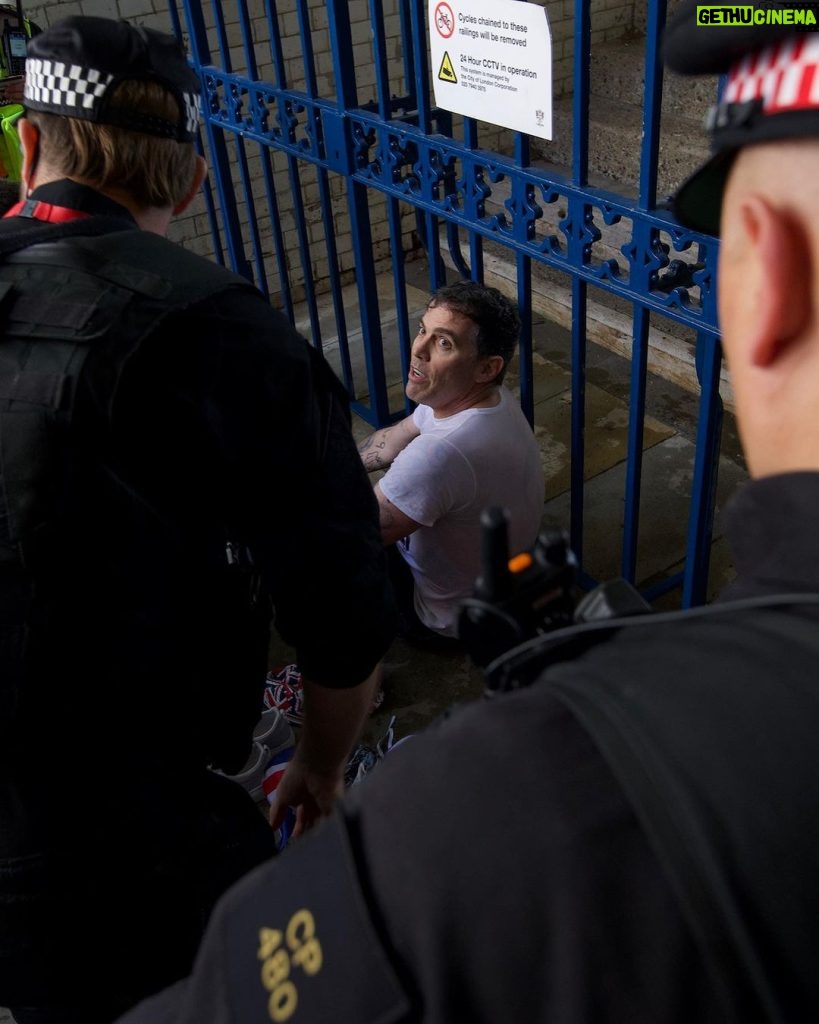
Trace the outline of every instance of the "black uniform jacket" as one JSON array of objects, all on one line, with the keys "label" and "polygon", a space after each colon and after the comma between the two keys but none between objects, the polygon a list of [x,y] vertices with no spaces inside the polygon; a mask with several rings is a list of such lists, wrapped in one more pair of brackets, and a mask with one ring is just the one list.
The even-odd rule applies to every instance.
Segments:
[{"label": "black uniform jacket", "polygon": [[[107,1022],[145,995],[186,974],[215,897],[276,850],[272,831],[245,789],[208,767],[236,773],[245,762],[262,708],[272,618],[306,675],[326,687],[353,688],[369,675],[392,639],[393,617],[375,497],[351,435],[347,395],[325,361],[250,282],[136,225],[126,209],[85,187],[63,180],[35,189],[36,214],[0,220],[0,742],[0,1002],[10,1007],[82,1007],[90,1020]],[[37,215],[88,214],[52,222]]]},{"label": "black uniform jacket", "polygon": [[[819,708],[819,607],[808,601],[742,609],[725,603],[665,620],[651,616],[547,671],[530,687],[463,708],[405,743],[343,800],[334,819],[238,884],[222,901],[208,930],[193,977],[124,1018],[122,1024],[260,1024],[264,1021],[532,1024],[651,1024],[815,1020],[819,1014]],[[732,596],[819,593],[819,474],[803,473],[751,482],[733,503],[728,523],[740,571]]]},{"label": "black uniform jacket", "polygon": [[[368,676],[392,638],[393,620],[375,499],[350,431],[347,395],[325,361],[258,292],[225,271],[227,286],[161,319],[122,360],[115,351],[108,366],[91,352],[77,380],[73,431],[90,469],[87,493],[77,484],[65,517],[73,516],[53,573],[57,613],[45,629],[39,677],[84,676],[84,684],[51,700],[82,731],[86,714],[107,713],[118,720],[117,733],[154,751],[161,730],[167,759],[178,747],[182,761],[190,760],[195,714],[211,712],[210,732],[228,734],[231,708],[250,675],[259,714],[271,616],[306,675],[329,688],[354,686]],[[37,188],[31,199],[88,213],[88,218],[53,224],[23,217],[0,220],[0,252],[19,234],[45,242],[66,232],[89,235],[100,222],[121,233],[120,267],[149,279],[157,267],[139,265],[140,256],[128,250],[127,233],[142,236],[126,209],[84,186],[63,180]],[[243,636],[229,591],[246,585],[230,566],[229,549],[260,578],[262,634]],[[180,261],[195,278],[197,263],[218,267],[153,235],[162,258]],[[30,315],[48,335],[47,317],[63,313],[47,287]],[[55,294],[61,278],[57,267],[50,271]],[[201,566],[217,566],[209,583]]]}]

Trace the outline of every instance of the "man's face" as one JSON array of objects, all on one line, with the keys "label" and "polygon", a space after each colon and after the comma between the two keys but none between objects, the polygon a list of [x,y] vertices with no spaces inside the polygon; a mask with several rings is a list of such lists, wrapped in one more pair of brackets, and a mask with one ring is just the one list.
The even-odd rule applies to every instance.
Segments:
[{"label": "man's face", "polygon": [[488,360],[478,357],[477,344],[478,326],[473,320],[444,306],[434,306],[427,309],[422,318],[411,351],[411,361],[406,388],[406,395],[416,403],[430,406],[438,416],[446,416],[470,407],[473,399],[482,395],[488,383],[482,370]]}]

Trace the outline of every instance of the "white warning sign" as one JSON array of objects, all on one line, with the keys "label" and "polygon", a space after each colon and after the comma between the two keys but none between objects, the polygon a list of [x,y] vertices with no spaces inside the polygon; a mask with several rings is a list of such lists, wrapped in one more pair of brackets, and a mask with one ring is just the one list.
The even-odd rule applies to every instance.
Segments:
[{"label": "white warning sign", "polygon": [[435,103],[443,109],[546,139],[552,138],[552,43],[546,12],[540,5],[519,0],[429,0],[428,11]]}]

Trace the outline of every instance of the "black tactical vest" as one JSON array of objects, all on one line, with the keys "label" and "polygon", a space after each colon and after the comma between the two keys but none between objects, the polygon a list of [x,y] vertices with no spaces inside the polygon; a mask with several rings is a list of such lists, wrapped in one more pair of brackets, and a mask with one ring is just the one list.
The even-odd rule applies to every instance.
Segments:
[{"label": "black tactical vest", "polygon": [[[43,679],[37,667],[44,653],[38,645],[53,642],[53,628],[66,609],[67,581],[58,581],[60,556],[73,541],[63,517],[67,494],[73,495],[74,517],[81,508],[84,475],[93,476],[92,458],[78,449],[73,429],[78,381],[96,398],[94,436],[105,435],[124,364],[165,317],[201,299],[229,289],[245,289],[259,295],[246,280],[179,248],[153,233],[121,227],[93,237],[82,233],[105,225],[106,217],[64,225],[57,240],[31,244],[30,239],[56,236],[54,227],[30,229],[26,235],[0,236],[0,569],[0,750],[9,751],[33,730],[19,730],[19,724],[48,706],[48,694],[27,692],[59,681]],[[208,749],[209,761],[230,768],[240,768],[247,750],[226,744],[221,751],[215,723],[211,735],[186,738]],[[246,579],[237,584],[237,619],[248,609],[248,631],[257,637],[256,648],[266,650],[268,614],[249,607]],[[152,548],[162,547],[163,564],[173,564],[184,524],[152,525]],[[139,498],[123,491],[124,516],[139,523]],[[249,689],[244,709],[252,724],[259,713],[259,693]],[[209,699],[206,686],[201,695],[203,703]],[[191,579],[192,590],[202,581]],[[64,708],[77,706],[66,699]]]},{"label": "black tactical vest", "polygon": [[539,636],[498,659],[490,668],[501,690],[538,685],[565,704],[593,739],[622,788],[672,886],[723,1007],[725,1024],[784,1024],[815,1019],[819,992],[814,964],[819,941],[817,849],[819,792],[819,701],[815,668],[819,654],[819,594],[798,592],[757,596],[674,612],[592,622]]}]

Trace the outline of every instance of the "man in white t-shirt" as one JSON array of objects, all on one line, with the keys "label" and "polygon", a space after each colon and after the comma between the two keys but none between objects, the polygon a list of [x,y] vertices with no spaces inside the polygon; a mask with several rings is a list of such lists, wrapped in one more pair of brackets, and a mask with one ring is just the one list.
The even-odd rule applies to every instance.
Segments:
[{"label": "man in white t-shirt", "polygon": [[481,513],[489,506],[501,506],[509,511],[509,544],[511,553],[529,548],[537,538],[543,510],[544,480],[539,447],[515,397],[501,384],[518,342],[521,321],[513,304],[498,290],[472,281],[460,281],[437,291],[430,299],[413,342],[405,394],[418,404],[414,412],[394,425],[374,432],[358,446],[367,471],[388,470],[375,485],[383,540],[389,547],[394,584],[405,621],[403,632],[410,640],[456,642],[458,605],[470,595],[481,570]]}]

